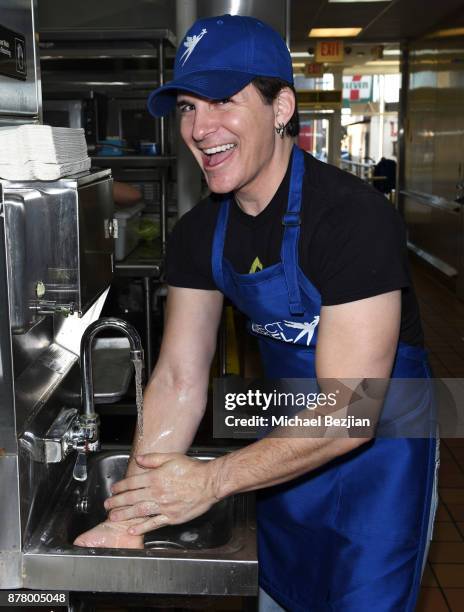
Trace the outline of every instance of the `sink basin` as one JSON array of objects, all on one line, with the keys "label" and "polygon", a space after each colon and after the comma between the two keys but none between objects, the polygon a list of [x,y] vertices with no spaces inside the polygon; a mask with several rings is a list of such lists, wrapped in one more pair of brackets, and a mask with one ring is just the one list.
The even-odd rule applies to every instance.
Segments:
[{"label": "sink basin", "polygon": [[[111,495],[110,489],[113,484],[124,477],[129,457],[128,453],[102,453],[89,457],[89,474],[87,480],[83,483],[78,483],[71,495],[71,500],[66,504],[70,519],[63,522],[64,530],[60,536],[71,544],[78,535],[105,520],[107,514],[102,503]],[[231,497],[216,504],[202,516],[181,525],[169,526],[155,530],[145,535],[145,548],[172,548],[182,550],[213,548],[224,545],[231,539],[234,514],[234,499]],[[196,454],[196,458],[200,460],[211,460],[213,456]]]},{"label": "sink basin", "polygon": [[[130,453],[103,452],[89,455],[88,462],[88,476],[86,481],[80,482],[71,479],[55,509],[40,540],[48,547],[62,549],[71,545],[77,536],[104,521],[107,515],[103,505],[104,501],[111,496],[111,485],[124,478]],[[208,512],[184,524],[164,527],[144,535],[145,548],[152,549],[200,550],[224,546],[231,540],[233,530],[235,498],[231,497],[216,503]],[[188,454],[199,460],[211,460],[215,455],[192,453]]]},{"label": "sink basin", "polygon": [[[57,499],[50,501],[50,506],[42,510],[42,518],[34,532],[26,541],[23,552],[24,588],[100,592],[233,595],[255,595],[257,588],[257,561],[253,495],[248,493],[234,496],[215,504],[207,513],[185,524],[161,528],[145,535],[145,546],[144,550],[77,547],[72,544],[77,535],[103,521],[107,515],[102,504],[110,494],[110,486],[124,476],[130,452],[124,450],[91,454],[88,459],[88,477],[84,483],[72,479],[72,461],[63,476],[63,485],[57,484]],[[220,453],[191,451],[190,455],[200,460],[211,460]]]}]

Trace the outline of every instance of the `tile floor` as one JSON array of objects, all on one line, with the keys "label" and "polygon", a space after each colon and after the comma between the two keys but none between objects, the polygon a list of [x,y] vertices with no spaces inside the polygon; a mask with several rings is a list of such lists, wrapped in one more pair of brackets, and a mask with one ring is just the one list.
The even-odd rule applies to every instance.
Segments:
[{"label": "tile floor", "polygon": [[[464,612],[464,439],[443,439],[441,445],[441,460],[439,476],[439,494],[440,498],[433,539],[431,545],[417,612]],[[464,303],[455,297],[454,293],[445,287],[429,272],[416,262],[412,262],[413,277],[420,306],[425,335],[425,341],[433,371],[436,377],[464,378]]]}]

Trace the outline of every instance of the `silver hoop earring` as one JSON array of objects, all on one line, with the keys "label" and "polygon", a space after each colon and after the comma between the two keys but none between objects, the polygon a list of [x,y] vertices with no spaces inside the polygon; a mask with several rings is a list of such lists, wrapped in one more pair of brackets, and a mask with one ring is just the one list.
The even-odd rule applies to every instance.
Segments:
[{"label": "silver hoop earring", "polygon": [[279,121],[278,127],[275,127],[276,134],[280,136],[283,140],[284,136],[285,127],[284,123],[280,122]]}]

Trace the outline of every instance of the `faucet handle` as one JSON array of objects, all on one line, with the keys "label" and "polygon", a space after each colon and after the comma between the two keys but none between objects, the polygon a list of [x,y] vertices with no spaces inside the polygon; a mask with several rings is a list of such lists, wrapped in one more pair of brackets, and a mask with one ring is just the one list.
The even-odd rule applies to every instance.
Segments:
[{"label": "faucet handle", "polygon": [[73,472],[73,479],[80,481],[85,481],[87,478],[87,456],[85,451],[79,450]]}]

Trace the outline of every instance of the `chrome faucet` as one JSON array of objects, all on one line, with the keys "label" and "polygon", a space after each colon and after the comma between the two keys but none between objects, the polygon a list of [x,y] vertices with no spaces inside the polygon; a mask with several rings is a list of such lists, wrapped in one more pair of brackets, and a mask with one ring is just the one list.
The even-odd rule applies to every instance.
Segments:
[{"label": "chrome faucet", "polygon": [[20,439],[21,446],[28,451],[35,461],[47,463],[61,462],[72,450],[77,450],[78,454],[72,476],[77,480],[87,480],[87,452],[99,451],[99,418],[94,409],[94,394],[92,368],[92,348],[96,335],[104,329],[114,329],[119,331],[128,338],[130,346],[130,358],[134,363],[143,361],[143,350],[139,334],[133,326],[122,320],[114,318],[101,318],[88,326],[82,335],[80,348],[81,390],[82,408],[80,412],[75,408],[63,407],[45,433],[36,430],[32,427],[25,431]]},{"label": "chrome faucet", "polygon": [[92,362],[92,349],[95,338],[101,330],[114,329],[121,332],[128,338],[130,347],[130,358],[133,362],[138,361],[143,361],[143,350],[140,337],[136,329],[124,320],[109,317],[99,319],[88,326],[81,337],[80,352],[81,386],[82,414],[76,420],[71,431],[72,447],[79,451],[72,476],[77,480],[87,480],[87,468],[86,453],[90,451],[97,451],[99,447],[99,434],[98,430],[99,418],[94,409],[94,396]]}]

